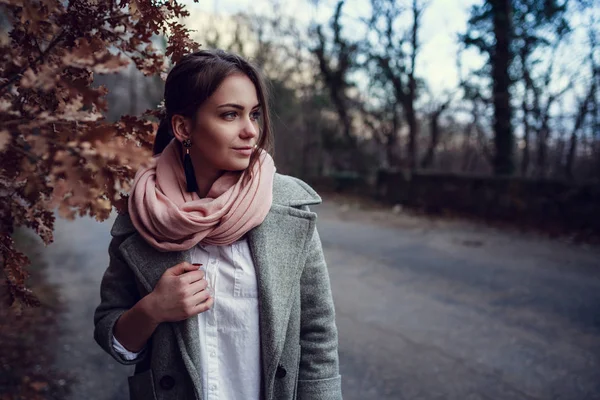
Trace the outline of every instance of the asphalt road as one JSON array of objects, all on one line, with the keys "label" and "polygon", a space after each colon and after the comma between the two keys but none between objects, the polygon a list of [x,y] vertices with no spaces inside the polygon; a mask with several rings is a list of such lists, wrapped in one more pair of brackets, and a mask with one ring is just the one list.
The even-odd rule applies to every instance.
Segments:
[{"label": "asphalt road", "polygon": [[344,398],[348,400],[369,399],[500,399],[600,399],[600,251],[517,233],[502,233],[489,228],[460,222],[434,221],[382,213],[340,212],[338,208],[327,204],[321,207],[319,227],[329,266],[336,306],[339,331],[341,368],[344,385]]},{"label": "asphalt road", "polygon": [[[344,396],[345,400],[370,399],[458,399],[463,400],[486,399],[600,399],[600,250],[522,234],[502,232],[471,224],[341,208],[335,203],[327,202],[315,209],[319,214],[318,225],[329,266],[337,314]],[[107,248],[111,221],[101,224],[89,219],[79,219],[73,222],[57,220],[56,241],[44,251],[50,264],[49,279],[59,285],[68,310],[61,318],[62,334],[57,352],[57,367],[69,371],[79,379],[70,399],[128,399],[126,377],[132,369],[118,364],[100,350],[93,340],[93,312],[99,300],[99,283],[108,261]]]}]

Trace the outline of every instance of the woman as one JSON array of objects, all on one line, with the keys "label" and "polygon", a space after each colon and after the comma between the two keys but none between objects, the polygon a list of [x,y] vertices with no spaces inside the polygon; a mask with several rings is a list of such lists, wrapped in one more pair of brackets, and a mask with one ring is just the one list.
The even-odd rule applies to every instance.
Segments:
[{"label": "woman", "polygon": [[305,182],[277,173],[269,153],[271,135],[265,86],[257,70],[239,56],[220,51],[202,51],[183,57],[168,75],[165,88],[165,115],[156,136],[152,163],[137,173],[129,198],[128,213],[119,215],[111,231],[110,263],[101,283],[101,303],[95,312],[95,340],[121,364],[136,364],[135,375],[129,378],[131,399],[273,400],[288,399],[341,399],[341,380],[338,367],[337,333],[329,279],[315,222],[317,216],[307,207],[322,200]]}]

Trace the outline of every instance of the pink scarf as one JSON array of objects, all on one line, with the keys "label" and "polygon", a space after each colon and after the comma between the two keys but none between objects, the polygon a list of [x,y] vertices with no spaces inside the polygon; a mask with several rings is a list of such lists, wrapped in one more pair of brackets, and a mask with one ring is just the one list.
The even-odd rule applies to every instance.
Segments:
[{"label": "pink scarf", "polygon": [[181,251],[190,249],[200,242],[216,245],[229,245],[241,238],[246,232],[262,223],[272,205],[272,192],[275,169],[273,158],[263,149],[252,171],[252,178],[244,183],[244,178],[248,171],[226,172],[215,181],[205,198],[200,198],[197,193],[187,193],[182,158],[176,140],[172,140],[161,154],[154,156],[149,166],[138,171],[134,180],[128,207],[133,225],[146,241],[159,251]]}]

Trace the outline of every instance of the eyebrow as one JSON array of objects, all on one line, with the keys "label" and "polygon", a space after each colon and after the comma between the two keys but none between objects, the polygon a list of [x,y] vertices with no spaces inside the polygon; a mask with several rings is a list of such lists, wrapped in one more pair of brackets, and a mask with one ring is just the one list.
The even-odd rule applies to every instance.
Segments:
[{"label": "eyebrow", "polygon": [[[241,105],[233,103],[227,103],[225,104],[219,105],[217,108],[231,107],[240,110],[244,110],[244,107]],[[254,109],[259,107],[262,105],[259,103],[250,109]]]}]

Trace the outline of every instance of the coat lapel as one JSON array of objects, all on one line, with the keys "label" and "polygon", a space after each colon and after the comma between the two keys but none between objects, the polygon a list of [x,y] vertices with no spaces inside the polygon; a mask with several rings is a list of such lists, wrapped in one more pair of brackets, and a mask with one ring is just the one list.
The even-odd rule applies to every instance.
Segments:
[{"label": "coat lapel", "polygon": [[268,394],[273,385],[276,369],[283,350],[294,290],[298,285],[306,257],[308,246],[316,225],[316,214],[294,207],[318,202],[321,198],[307,197],[305,191],[290,192],[278,185],[276,179],[275,183],[273,204],[269,213],[261,225],[248,232],[248,240],[256,270],[259,293],[259,307],[261,338],[261,349],[263,372],[263,384]]},{"label": "coat lapel", "polygon": [[[133,234],[121,244],[120,249],[125,259],[131,267],[147,293],[151,292],[164,272],[169,268],[184,261],[191,262],[191,251],[171,252],[160,252],[147,243],[139,234]],[[173,328],[184,363],[194,385],[197,399],[201,398],[200,359],[200,345],[199,338],[198,317],[194,316],[186,320],[170,324]]]}]

